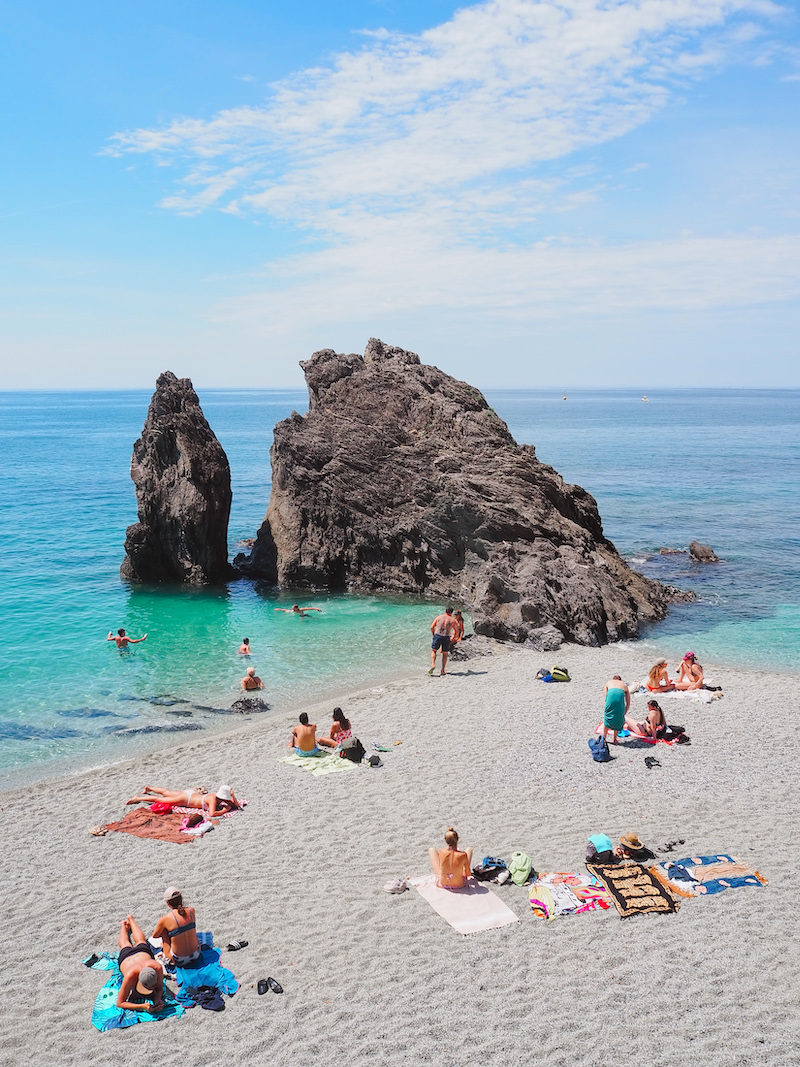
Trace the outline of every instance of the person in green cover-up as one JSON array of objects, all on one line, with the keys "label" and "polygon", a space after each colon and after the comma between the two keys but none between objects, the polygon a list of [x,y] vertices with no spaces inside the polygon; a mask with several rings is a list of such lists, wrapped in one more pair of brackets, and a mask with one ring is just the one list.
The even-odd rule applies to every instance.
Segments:
[{"label": "person in green cover-up", "polygon": [[603,729],[603,736],[606,740],[608,732],[612,732],[612,743],[617,743],[617,732],[624,728],[625,718],[630,706],[630,693],[627,685],[618,674],[611,679],[607,682],[604,690],[605,702]]}]

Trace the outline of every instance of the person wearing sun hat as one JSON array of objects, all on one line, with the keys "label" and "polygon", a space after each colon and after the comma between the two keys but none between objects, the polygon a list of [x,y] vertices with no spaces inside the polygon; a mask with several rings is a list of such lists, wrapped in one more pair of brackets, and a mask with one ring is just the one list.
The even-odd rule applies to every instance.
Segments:
[{"label": "person wearing sun hat", "polygon": [[697,690],[704,688],[704,674],[702,666],[700,665],[694,652],[688,651],[683,657],[680,667],[679,679],[674,683],[676,689],[680,691]]},{"label": "person wearing sun hat", "polygon": [[118,943],[120,948],[118,964],[123,979],[116,1002],[118,1008],[135,1011],[146,1011],[156,1014],[163,1008],[163,967],[154,957],[153,950],[132,915],[128,915],[121,923]]},{"label": "person wearing sun hat", "polygon": [[636,834],[632,833],[625,833],[619,839],[621,852],[623,857],[627,859],[632,859],[638,862],[655,858],[654,853],[644,845]]},{"label": "person wearing sun hat", "polygon": [[161,787],[145,786],[141,795],[137,795],[126,801],[127,805],[152,802],[155,797],[160,797],[163,804],[201,809],[207,819],[239,809],[240,805],[230,785],[220,785],[214,793],[206,793],[199,790],[172,790]]}]

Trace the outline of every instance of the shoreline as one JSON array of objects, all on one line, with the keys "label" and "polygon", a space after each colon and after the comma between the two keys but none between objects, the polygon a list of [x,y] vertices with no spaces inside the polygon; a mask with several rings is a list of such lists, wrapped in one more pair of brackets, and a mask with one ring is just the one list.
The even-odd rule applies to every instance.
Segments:
[{"label": "shoreline", "polygon": [[[7,929],[29,930],[8,960],[8,1010],[0,1046],[16,1063],[34,1046],[38,1065],[88,1062],[108,1067],[179,1044],[188,1065],[210,1062],[224,1044],[231,1067],[243,1067],[268,1055],[275,1067],[320,1066],[343,1060],[360,1067],[380,1062],[393,1067],[425,1061],[436,1067],[454,1067],[470,1058],[493,1067],[534,1057],[547,1067],[648,1063],[660,1067],[686,1057],[707,1067],[799,1061],[800,1041],[793,977],[798,967],[794,827],[800,814],[791,756],[779,710],[785,701],[785,681],[772,673],[708,668],[726,696],[710,704],[663,700],[668,719],[685,725],[693,744],[655,747],[661,766],[650,771],[636,742],[616,746],[611,764],[593,763],[586,742],[602,713],[602,687],[613,672],[640,679],[651,658],[636,648],[570,646],[558,651],[574,680],[549,686],[534,679],[545,657],[522,647],[456,664],[446,679],[424,675],[351,692],[342,705],[369,752],[371,740],[403,743],[382,756],[383,766],[316,778],[279,760],[287,751],[288,721],[280,715],[81,775],[56,778],[30,790],[1,797],[6,840],[0,920]],[[477,857],[526,851],[539,871],[582,871],[588,834],[636,832],[650,846],[682,837],[686,847],[673,857],[727,852],[757,867],[769,884],[682,902],[678,914],[621,921],[615,909],[543,922],[533,918],[526,889],[513,884],[495,889],[520,922],[462,938],[413,890],[394,897],[381,891],[385,881],[427,873],[427,849],[453,824]],[[90,1024],[91,1008],[104,976],[80,967],[80,958],[115,945],[120,917],[131,912],[148,933],[163,909],[161,894],[168,883],[179,886],[218,945],[243,937],[249,948],[222,958],[242,984],[221,1015],[194,1010],[181,1019],[99,1035]],[[251,801],[245,810],[193,844],[177,845],[114,833],[94,839],[87,828],[123,816],[126,799],[145,782],[176,787],[223,782]],[[269,974],[282,982],[284,996],[259,997],[252,985]],[[330,721],[328,701],[309,706],[320,726]]]}]

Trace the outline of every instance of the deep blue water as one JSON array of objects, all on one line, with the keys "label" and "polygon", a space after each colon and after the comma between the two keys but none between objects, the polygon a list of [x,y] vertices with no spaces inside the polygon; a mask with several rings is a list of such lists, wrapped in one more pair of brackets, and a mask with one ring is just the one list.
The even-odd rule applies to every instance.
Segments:
[{"label": "deep blue water", "polygon": [[[131,446],[142,428],[150,393],[0,393],[0,653],[0,777],[24,766],[48,773],[42,762],[65,756],[98,763],[153,744],[153,735],[166,731],[166,739],[234,720],[193,706],[229,708],[244,669],[235,651],[242,636],[249,636],[268,700],[277,708],[425,665],[429,604],[369,597],[313,597],[324,613],[302,622],[275,612],[275,592],[241,581],[222,591],[132,590],[118,579],[126,526],[137,518],[129,470]],[[647,404],[635,392],[570,392],[567,400],[551,392],[488,392],[486,396],[519,441],[534,444],[540,458],[596,495],[607,535],[641,571],[697,591],[699,602],[678,608],[644,638],[669,656],[693,647],[702,658],[800,672],[800,534],[800,391],[718,391],[650,393]],[[254,535],[266,509],[270,484],[269,449],[274,424],[293,410],[306,411],[306,391],[200,391],[204,411],[230,457],[234,490],[229,542]],[[725,562],[706,568],[683,556],[658,556],[659,546],[686,547],[692,538],[710,543]],[[119,625],[149,640],[122,656],[104,638]],[[190,704],[164,704],[174,697]]]}]

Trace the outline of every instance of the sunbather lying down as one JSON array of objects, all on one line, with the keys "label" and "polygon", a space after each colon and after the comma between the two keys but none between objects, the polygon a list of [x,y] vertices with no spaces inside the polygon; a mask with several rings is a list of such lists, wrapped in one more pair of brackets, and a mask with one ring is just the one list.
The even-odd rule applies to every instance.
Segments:
[{"label": "sunbather lying down", "polygon": [[472,847],[459,851],[458,846],[459,836],[453,827],[449,827],[445,834],[445,841],[448,847],[437,851],[434,847],[429,850],[429,857],[439,886],[448,889],[456,889],[463,888],[472,874],[471,869]]},{"label": "sunbather lying down", "polygon": [[206,817],[211,818],[238,809],[240,805],[231,787],[223,784],[213,793],[205,793],[195,790],[171,790],[159,787],[147,786],[143,787],[142,794],[129,799],[125,804],[149,803],[158,798],[165,803],[202,810]]}]

